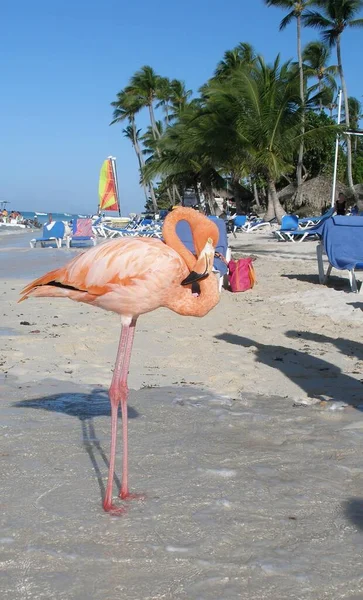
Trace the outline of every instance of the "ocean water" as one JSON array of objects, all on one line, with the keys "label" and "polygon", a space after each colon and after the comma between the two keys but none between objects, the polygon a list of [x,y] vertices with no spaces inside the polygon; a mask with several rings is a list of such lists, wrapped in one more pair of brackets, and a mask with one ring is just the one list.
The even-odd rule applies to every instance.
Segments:
[{"label": "ocean water", "polygon": [[[24,218],[33,220],[36,215],[39,223],[44,224],[48,221],[48,213],[42,213],[38,212],[38,213],[31,211],[22,211],[21,213]],[[54,221],[69,221],[72,219],[80,217],[85,217],[88,215],[80,214],[60,213],[52,212],[52,217]]]}]

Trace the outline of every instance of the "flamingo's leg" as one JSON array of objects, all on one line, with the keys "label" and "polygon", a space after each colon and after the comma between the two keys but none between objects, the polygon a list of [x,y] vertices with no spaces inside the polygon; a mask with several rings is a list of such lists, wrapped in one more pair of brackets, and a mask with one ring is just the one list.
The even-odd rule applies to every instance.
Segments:
[{"label": "flamingo's leg", "polygon": [[127,437],[127,399],[128,395],[127,378],[135,330],[136,320],[133,320],[130,325],[123,325],[122,328],[115,366],[109,394],[111,406],[111,443],[109,469],[107,486],[103,506],[105,511],[109,511],[115,514],[124,512],[125,509],[116,507],[112,503],[112,492],[114,473],[116,449],[117,428],[118,406],[121,401],[121,405],[123,426],[123,481],[120,495],[123,499],[129,496],[128,489]]},{"label": "flamingo's leg", "polygon": [[135,330],[136,321],[133,321],[130,326],[129,330],[129,334],[126,345],[125,352],[125,358],[120,376],[121,402],[122,427],[123,437],[123,450],[122,473],[122,482],[119,497],[123,499],[141,498],[142,496],[135,494],[130,494],[128,484],[128,414],[127,409],[128,391],[127,381],[128,375]]}]

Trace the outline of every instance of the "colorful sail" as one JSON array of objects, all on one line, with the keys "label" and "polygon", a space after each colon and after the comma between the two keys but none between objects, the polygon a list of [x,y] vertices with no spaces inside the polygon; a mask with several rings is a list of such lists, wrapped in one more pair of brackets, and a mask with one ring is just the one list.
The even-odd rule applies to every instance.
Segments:
[{"label": "colorful sail", "polygon": [[116,174],[114,160],[116,160],[110,157],[104,161],[101,169],[99,183],[99,211],[119,211],[118,191]]}]

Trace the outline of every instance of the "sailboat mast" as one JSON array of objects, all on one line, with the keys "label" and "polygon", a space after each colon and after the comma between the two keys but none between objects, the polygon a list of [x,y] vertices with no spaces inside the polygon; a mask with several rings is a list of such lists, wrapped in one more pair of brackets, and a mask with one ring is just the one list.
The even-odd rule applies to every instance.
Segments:
[{"label": "sailboat mast", "polygon": [[116,158],[111,156],[109,158],[111,161],[112,168],[114,179],[116,191],[117,200],[119,216],[121,217],[121,212],[119,194],[118,179],[117,175]]}]

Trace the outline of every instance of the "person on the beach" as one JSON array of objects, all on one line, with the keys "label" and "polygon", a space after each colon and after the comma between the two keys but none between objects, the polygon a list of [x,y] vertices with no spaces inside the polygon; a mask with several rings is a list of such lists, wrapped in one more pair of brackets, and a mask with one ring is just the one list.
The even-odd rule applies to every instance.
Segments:
[{"label": "person on the beach", "polygon": [[344,216],[346,213],[346,199],[344,193],[340,192],[338,196],[338,198],[335,204],[335,206],[336,214]]},{"label": "person on the beach", "polygon": [[56,222],[54,221],[53,220],[52,215],[50,212],[48,215],[48,220],[46,224],[45,225],[46,228],[49,232],[52,229]]}]

